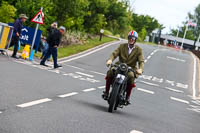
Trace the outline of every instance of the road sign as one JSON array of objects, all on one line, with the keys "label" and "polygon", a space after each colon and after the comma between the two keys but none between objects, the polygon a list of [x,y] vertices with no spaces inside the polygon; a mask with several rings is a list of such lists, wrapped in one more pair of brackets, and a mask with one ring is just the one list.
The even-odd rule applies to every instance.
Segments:
[{"label": "road sign", "polygon": [[42,24],[44,24],[43,16],[44,16],[41,10],[40,10],[31,21],[35,23]]}]

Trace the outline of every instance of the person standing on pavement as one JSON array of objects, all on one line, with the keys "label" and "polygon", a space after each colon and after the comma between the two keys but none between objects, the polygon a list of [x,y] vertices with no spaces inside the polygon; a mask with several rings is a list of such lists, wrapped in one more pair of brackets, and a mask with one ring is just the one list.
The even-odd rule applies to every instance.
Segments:
[{"label": "person standing on pavement", "polygon": [[54,33],[48,35],[47,41],[49,45],[49,49],[48,49],[47,53],[42,60],[41,59],[40,65],[47,66],[45,63],[45,62],[49,56],[50,55],[52,54],[54,63],[54,69],[61,67],[63,66],[57,64],[57,49],[60,43],[62,35],[64,35],[66,29],[64,28],[66,27],[60,26],[59,30],[55,30]]},{"label": "person standing on pavement", "polygon": [[14,27],[13,36],[11,44],[12,47],[14,44],[14,49],[13,53],[11,57],[18,59],[19,58],[15,55],[17,55],[18,47],[18,42],[20,37],[21,31],[23,27],[23,23],[29,18],[24,14],[21,14],[18,19],[15,20],[13,27]]}]

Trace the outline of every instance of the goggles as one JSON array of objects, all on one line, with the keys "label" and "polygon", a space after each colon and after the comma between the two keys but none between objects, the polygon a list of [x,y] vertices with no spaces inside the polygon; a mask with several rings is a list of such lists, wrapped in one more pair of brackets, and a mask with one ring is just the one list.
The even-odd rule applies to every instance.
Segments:
[{"label": "goggles", "polygon": [[137,38],[133,36],[128,36],[128,40],[135,41],[137,40]]}]

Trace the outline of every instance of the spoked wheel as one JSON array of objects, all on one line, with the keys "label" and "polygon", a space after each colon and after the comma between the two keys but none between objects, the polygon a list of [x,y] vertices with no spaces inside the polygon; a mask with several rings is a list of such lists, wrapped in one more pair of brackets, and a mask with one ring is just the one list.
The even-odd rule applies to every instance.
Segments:
[{"label": "spoked wheel", "polygon": [[108,112],[111,112],[112,113],[115,108],[116,111],[117,106],[117,102],[118,92],[120,88],[120,85],[118,84],[114,84],[110,97],[109,101],[109,105]]}]

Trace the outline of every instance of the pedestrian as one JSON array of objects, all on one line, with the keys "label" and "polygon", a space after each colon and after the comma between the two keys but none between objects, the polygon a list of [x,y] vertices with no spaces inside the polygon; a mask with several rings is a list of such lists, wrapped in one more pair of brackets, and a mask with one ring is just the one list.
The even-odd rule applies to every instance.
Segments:
[{"label": "pedestrian", "polygon": [[[41,42],[40,42],[42,46],[41,49],[42,53],[42,57],[41,55],[40,59],[43,59],[45,55],[46,55],[49,48],[49,46],[47,42],[46,37],[42,36],[41,38]],[[50,60],[51,55],[48,55],[50,56],[46,59],[49,60]]]},{"label": "pedestrian", "polygon": [[45,63],[46,59],[47,61],[48,56],[52,54],[54,63],[54,69],[61,67],[63,66],[57,64],[57,49],[61,41],[62,34],[63,36],[64,34],[66,29],[64,28],[66,27],[60,26],[59,30],[56,29],[54,32],[54,33],[48,35],[47,42],[49,44],[49,48],[47,52],[47,53],[42,60],[41,59],[40,65],[47,66]]},{"label": "pedestrian", "polygon": [[14,50],[12,56],[10,56],[17,59],[19,58],[15,55],[17,55],[18,47],[18,42],[20,37],[21,31],[23,27],[23,23],[29,18],[24,14],[20,14],[19,18],[15,20],[14,24],[13,25],[14,28],[13,35],[11,43],[11,46],[14,46]]}]

